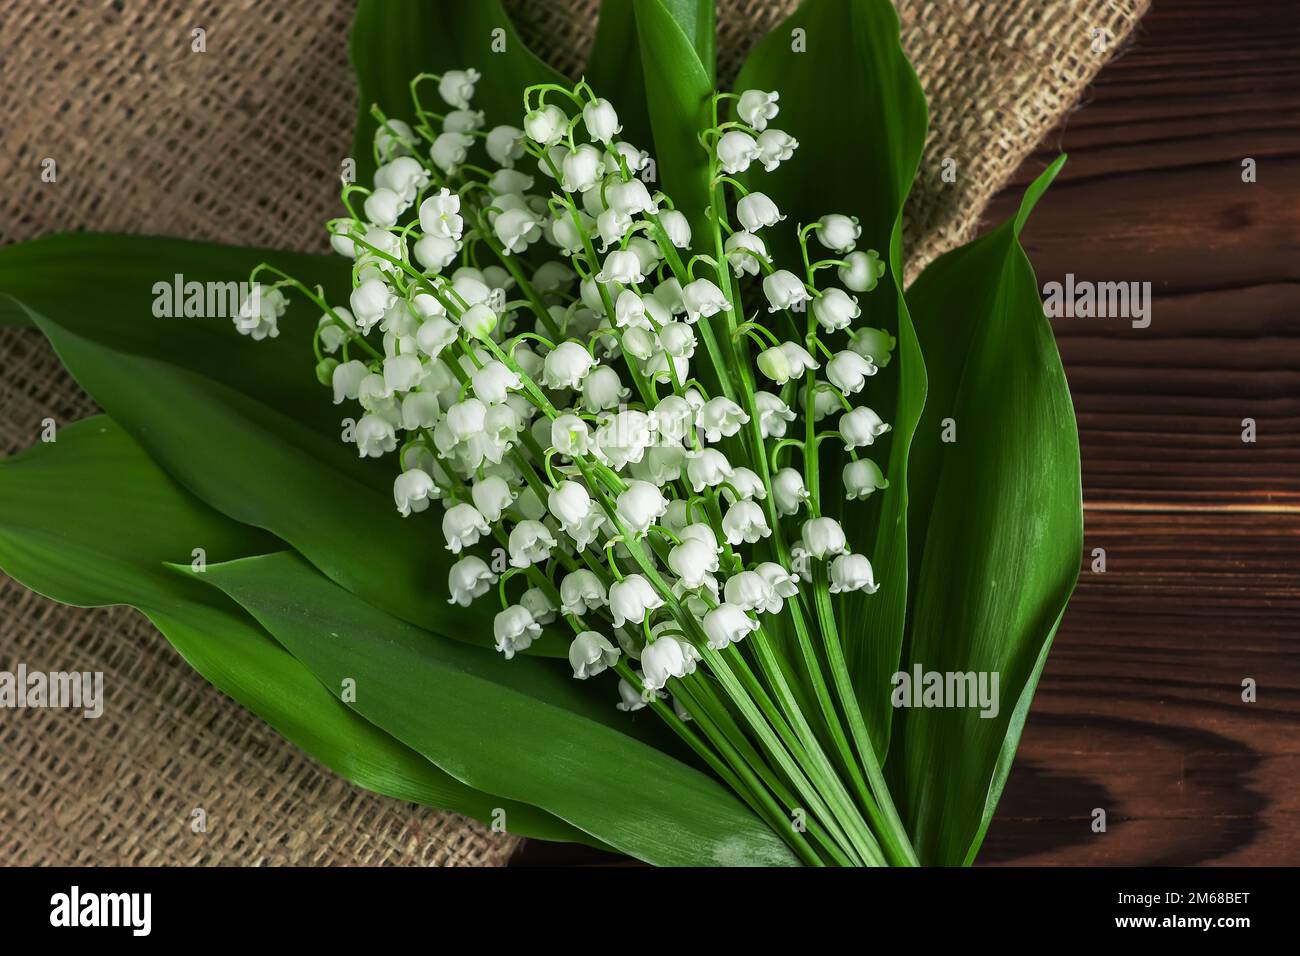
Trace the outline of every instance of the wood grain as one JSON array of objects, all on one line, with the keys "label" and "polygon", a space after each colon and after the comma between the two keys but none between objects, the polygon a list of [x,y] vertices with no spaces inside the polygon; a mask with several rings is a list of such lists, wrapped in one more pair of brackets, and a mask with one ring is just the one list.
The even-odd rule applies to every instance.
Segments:
[{"label": "wood grain", "polygon": [[[1064,319],[1053,322],[1076,404],[1082,442],[1087,556],[1104,547],[1107,572],[1084,572],[1042,678],[1016,763],[981,857],[983,864],[1300,864],[1300,5],[1292,0],[1157,3],[1130,49],[1103,71],[1083,104],[1045,142],[988,210],[990,226],[1014,213],[1024,187],[1063,149],[1071,159],[1030,220],[1023,238],[1041,283],[1076,279],[1152,282],[1154,297],[1151,327],[1139,330],[1117,319]],[[598,854],[532,846],[522,862],[597,861]],[[1258,182],[1242,183],[1241,160],[1257,161]],[[1242,680],[1258,683],[1258,702],[1242,702]],[[1256,419],[1257,442],[1242,443],[1244,418]],[[1092,832],[1093,809],[1107,810],[1106,833]]]}]

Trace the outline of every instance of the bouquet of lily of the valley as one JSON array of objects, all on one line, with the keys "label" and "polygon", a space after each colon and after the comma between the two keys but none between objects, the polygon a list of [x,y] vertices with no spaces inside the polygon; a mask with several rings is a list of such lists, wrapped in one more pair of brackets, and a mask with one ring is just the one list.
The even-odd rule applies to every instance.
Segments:
[{"label": "bouquet of lily of the valley", "polygon": [[[887,2],[810,0],[755,49],[731,93],[714,89],[710,4],[610,3],[587,76],[574,85],[522,50],[496,4],[361,5],[353,47],[365,103],[336,218],[321,225],[334,255],[311,257],[168,242],[65,237],[0,252],[0,280],[11,314],[35,321],[105,412],[0,466],[0,563],[29,586],[70,603],[138,606],[202,673],[336,770],[366,788],[473,816],[516,834],[594,844],[662,864],[914,865],[971,863],[998,801],[1047,649],[1077,574],[1081,537],[1077,441],[1069,395],[1018,231],[1060,163],[1034,184],[1017,219],[932,264],[909,290],[902,287],[901,209],[925,138],[924,103]],[[233,323],[166,321],[140,309],[143,293],[173,273],[201,283],[248,279]]]}]

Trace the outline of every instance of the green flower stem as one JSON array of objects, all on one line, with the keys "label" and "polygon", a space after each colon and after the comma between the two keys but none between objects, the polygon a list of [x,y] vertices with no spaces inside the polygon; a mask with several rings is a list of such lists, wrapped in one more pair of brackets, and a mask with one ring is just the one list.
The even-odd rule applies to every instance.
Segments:
[{"label": "green flower stem", "polygon": [[[734,657],[735,673],[751,698],[759,705],[786,746],[801,764],[808,768],[810,778],[845,832],[851,835],[860,853],[865,846],[869,857],[883,861],[877,842],[854,806],[851,799],[818,746],[813,750],[806,746],[807,738],[801,738],[780,714],[767,691],[756,678],[740,650],[733,648],[734,654],[720,653],[719,657],[725,663],[728,658]],[[784,702],[789,706],[794,703],[791,697]]]},{"label": "green flower stem", "polygon": [[[740,754],[713,720],[718,712],[711,706],[707,705],[679,680],[675,689],[687,710],[716,748],[725,755],[728,763],[735,771],[733,779],[739,778],[744,785],[736,788],[736,792],[764,819],[773,830],[787,842],[805,864],[822,867],[825,863],[793,827],[790,818],[785,814],[760,776]],[[833,841],[827,840],[826,845],[833,861],[842,865],[852,865],[852,861],[836,849]],[[621,661],[616,666],[623,677],[634,687],[641,686],[634,673]],[[662,716],[669,714],[680,723],[670,707],[655,699],[651,706]],[[771,781],[781,790],[779,782]]]}]

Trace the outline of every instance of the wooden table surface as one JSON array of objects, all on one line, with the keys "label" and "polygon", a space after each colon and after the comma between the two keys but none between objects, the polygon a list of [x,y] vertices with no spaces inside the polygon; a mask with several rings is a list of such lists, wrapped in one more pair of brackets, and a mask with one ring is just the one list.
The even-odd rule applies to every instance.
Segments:
[{"label": "wooden table surface", "polygon": [[[1152,323],[1144,330],[1115,319],[1063,319],[1054,321],[1081,428],[1087,555],[1105,549],[1106,573],[1085,568],[1041,681],[1011,776],[981,857],[984,864],[1300,864],[1300,2],[1294,0],[1158,2],[1127,52],[1105,68],[1076,111],[1047,140],[988,211],[990,224],[1010,216],[1025,185],[1063,149],[1071,159],[1031,219],[1023,239],[1040,280],[1150,281],[1153,289]],[[576,862],[595,859],[590,851],[532,843],[519,862]],[[1242,182],[1242,160],[1255,159],[1257,182]],[[1242,442],[1242,420],[1255,419],[1258,440]],[[1257,702],[1242,702],[1242,681],[1256,681]],[[1094,809],[1106,810],[1106,832],[1092,832]]]}]

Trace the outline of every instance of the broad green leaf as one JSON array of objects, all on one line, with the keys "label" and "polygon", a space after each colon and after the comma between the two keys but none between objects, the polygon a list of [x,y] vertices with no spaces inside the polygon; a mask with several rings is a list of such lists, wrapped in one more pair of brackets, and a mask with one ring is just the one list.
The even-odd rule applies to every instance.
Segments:
[{"label": "broad green leaf", "polygon": [[582,835],[544,812],[468,788],[343,705],[236,604],[213,589],[167,569],[164,562],[191,562],[194,549],[201,548],[207,561],[221,561],[280,548],[281,544],[261,531],[235,523],[202,504],[171,480],[117,424],[104,415],[59,429],[57,440],[0,462],[0,567],[25,585],[53,599],[81,607],[128,604],[142,611],[197,671],[216,686],[343,777],[369,790],[490,820],[495,807],[505,807],[511,830],[548,839],[579,839]]},{"label": "broad green leaf", "polygon": [[[899,666],[907,602],[907,536],[908,451],[925,398],[926,372],[902,290],[901,217],[903,204],[914,178],[926,134],[926,107],[920,85],[900,46],[897,14],[887,0],[808,0],[758,44],[742,70],[735,88],[779,91],[781,111],[771,125],[791,133],[801,144],[792,159],[770,174],[751,167],[747,184],[770,194],[789,219],[778,229],[767,230],[768,247],[786,265],[800,261],[794,225],[810,223],[831,212],[857,216],[863,232],[857,248],[881,250],[889,269],[873,292],[861,294],[862,316],[854,325],[887,329],[898,341],[891,363],[870,381],[861,399],[893,427],[870,451],[891,484],[867,502],[843,505],[840,476],[843,459],[830,442],[822,449],[823,503],[830,514],[841,508],[851,547],[870,556],[881,590],[868,596],[856,591],[837,604],[846,653],[863,712],[882,760],[888,746],[892,710],[889,703],[889,679]],[[833,269],[817,273],[822,282],[836,283]],[[836,258],[812,240],[809,252]],[[846,340],[832,336],[831,350],[846,348]]]},{"label": "broad green leaf", "polygon": [[615,711],[613,675],[597,679],[609,693],[598,703],[572,686],[577,684],[561,663],[520,658],[513,661],[448,640],[439,640],[379,611],[327,581],[296,556],[281,553],[210,567],[203,579],[220,587],[250,612],[328,687],[340,687],[345,676],[356,680],[355,709],[466,784],[537,805],[620,851],[660,865],[762,865],[794,863],[794,858],[779,838],[716,780],[619,730],[638,719]]},{"label": "broad green leaf", "polygon": [[713,34],[713,5],[695,0],[633,0],[642,76],[631,81],[642,85],[653,132],[653,153],[662,187],[689,219],[697,236],[704,231],[703,211],[708,202],[708,157],[697,136],[711,124],[710,99],[714,89]]},{"label": "broad green leaf", "polygon": [[640,56],[640,42],[637,34],[634,0],[601,0],[596,33],[583,76],[598,95],[610,101],[617,110],[622,128],[619,138],[635,144],[640,148],[653,152],[653,136],[646,88]]},{"label": "broad green leaf", "polygon": [[[1003,785],[1046,651],[1078,575],[1083,540],[1079,446],[1071,398],[1050,325],[1043,313],[1035,274],[1018,241],[1025,219],[1062,164],[1063,156],[1029,189],[1018,216],[989,235],[933,262],[908,293],[930,372],[931,391],[913,450],[912,540],[919,543],[903,671],[996,673],[1000,679],[997,717],[981,717],[979,708],[930,708],[902,711],[902,753],[891,753],[893,779],[904,782],[899,798],[921,860],[935,864],[959,864],[973,857]],[[942,442],[942,420],[956,422],[956,442]]]},{"label": "broad green leaf", "polygon": [[[338,436],[340,413],[330,404],[329,391],[315,383],[312,335],[318,318],[311,305],[297,297],[281,321],[279,337],[255,343],[235,331],[229,312],[238,307],[238,291],[225,284],[246,282],[252,269],[264,260],[310,285],[323,285],[329,301],[344,304],[350,288],[348,260],[338,256],[318,256],[166,238],[77,233],[57,235],[0,248],[0,321],[31,322],[22,305],[54,318],[71,331],[114,348],[192,368],[294,418],[324,434]],[[204,317],[158,316],[155,305],[164,299],[170,306],[178,275],[182,284],[197,283],[212,294],[213,311]],[[372,469],[350,462],[354,475],[375,477]]]},{"label": "broad green leaf", "polygon": [[[357,181],[368,185],[374,172],[373,139],[377,124],[370,111],[375,104],[389,117],[411,122],[414,116],[409,83],[420,73],[440,74],[450,70],[477,69],[482,76],[473,98],[473,108],[486,112],[488,125],[522,125],[524,87],[535,83],[568,81],[527,50],[498,0],[360,0],[354,21],[351,42],[351,56],[359,87],[359,114],[354,136],[353,157],[357,163]],[[422,84],[420,90],[424,109],[441,113],[453,109],[438,98],[436,83]]]},{"label": "broad green leaf", "polygon": [[[266,529],[307,556],[325,574],[379,606],[431,630],[485,646],[492,644],[492,612],[483,601],[462,609],[446,600],[446,575],[454,558],[442,545],[434,516],[427,514],[404,519],[396,513],[389,491],[377,489],[367,475],[358,476],[347,448],[221,382],[171,362],[119,350],[69,330],[58,321],[32,310],[32,315],[77,381],[147,449],[156,460],[196,496],[239,522]],[[566,643],[550,634],[534,645],[536,653],[563,656]],[[365,462],[387,482],[392,481],[378,462]],[[248,352],[255,352],[260,344],[247,342]],[[323,404],[328,396],[316,391]]]}]

